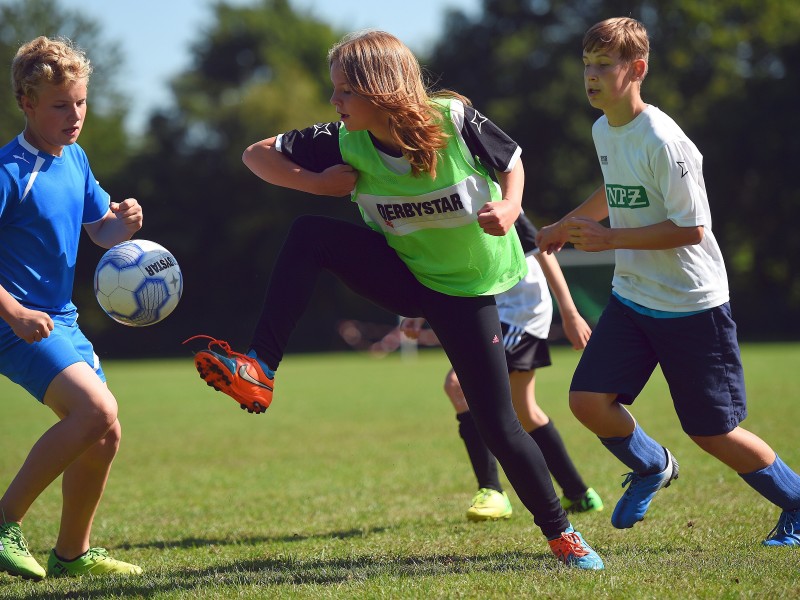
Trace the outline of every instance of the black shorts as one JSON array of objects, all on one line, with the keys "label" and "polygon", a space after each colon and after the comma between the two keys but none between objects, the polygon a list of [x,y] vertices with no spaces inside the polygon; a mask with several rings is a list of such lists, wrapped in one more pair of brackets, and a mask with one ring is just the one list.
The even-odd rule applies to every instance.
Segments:
[{"label": "black shorts", "polygon": [[505,323],[501,323],[508,370],[509,373],[520,371],[528,371],[552,365],[547,340],[530,335],[521,328]]}]

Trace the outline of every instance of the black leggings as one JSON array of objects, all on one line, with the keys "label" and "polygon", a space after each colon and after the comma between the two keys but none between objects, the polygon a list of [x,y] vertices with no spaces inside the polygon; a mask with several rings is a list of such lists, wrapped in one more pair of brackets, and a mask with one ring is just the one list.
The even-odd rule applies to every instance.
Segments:
[{"label": "black leggings", "polygon": [[419,283],[381,234],[359,225],[325,217],[306,215],[294,221],[274,266],[262,311],[251,346],[271,369],[277,369],[292,331],[308,306],[319,272],[323,269],[330,271],[352,290],[383,308],[399,315],[425,318],[436,334],[458,377],[479,432],[497,459],[524,505],[534,515],[534,521],[547,537],[555,537],[567,528],[569,522],[552,485],[548,469],[539,447],[522,428],[513,408],[501,328],[493,296],[461,297],[446,295],[432,290]]}]

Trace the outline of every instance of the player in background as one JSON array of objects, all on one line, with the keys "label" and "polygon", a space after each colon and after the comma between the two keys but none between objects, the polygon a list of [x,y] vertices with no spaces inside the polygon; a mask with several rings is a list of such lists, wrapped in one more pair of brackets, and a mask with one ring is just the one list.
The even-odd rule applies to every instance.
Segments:
[{"label": "player in background", "polygon": [[[92,67],[85,54],[68,40],[39,37],[21,46],[12,62],[13,92],[26,120],[24,131],[0,150],[0,373],[17,383],[54,412],[60,420],[40,437],[0,500],[0,568],[10,574],[36,580],[49,576],[93,574],[139,574],[140,567],[110,558],[104,549],[90,547],[90,529],[120,442],[121,429],[117,416],[117,401],[109,390],[97,355],[77,324],[77,310],[71,299],[81,225],[94,243],[106,249],[129,238],[142,227],[142,210],[135,198],[113,203],[94,178],[85,153],[77,143],[87,112],[87,90]],[[61,529],[49,557],[46,572],[29,552],[20,525],[33,502],[59,475],[63,475]]]},{"label": "player in background", "polygon": [[[342,120],[296,130],[255,143],[244,151],[243,162],[259,177],[273,184],[321,195],[351,196],[369,227],[309,214],[295,220],[274,265],[261,316],[247,354],[232,351],[227,343],[214,340],[194,357],[197,368],[205,382],[228,394],[249,409],[260,412],[271,402],[275,374],[292,330],[306,308],[321,270],[329,270],[356,292],[395,314],[425,317],[437,335],[452,364],[463,374],[461,383],[478,428],[557,557],[567,565],[583,569],[603,569],[602,560],[574,530],[555,493],[542,452],[522,428],[514,412],[494,295],[513,287],[525,274],[524,256],[513,225],[521,209],[524,175],[518,145],[454,91],[429,95],[417,60],[401,41],[386,32],[368,31],[349,35],[331,49],[328,59],[333,89],[331,100]],[[499,185],[494,182],[476,155],[497,172]]]},{"label": "player in background", "polygon": [[[549,288],[553,291],[560,313],[565,336],[576,350],[584,349],[592,330],[577,310],[560,267],[553,254],[539,253],[535,243],[536,229],[523,212],[515,223],[527,259],[528,273],[519,283],[509,290],[496,296],[514,408],[524,429],[538,445],[543,454],[549,470],[564,493],[560,502],[567,512],[593,512],[603,510],[602,500],[593,488],[586,486],[568,453],[561,437],[553,422],[537,404],[535,391],[536,369],[552,365],[547,341],[553,317],[553,304]],[[479,487],[466,513],[467,520],[478,521],[509,518],[513,511],[511,504],[499,481],[497,462],[478,433],[457,375],[451,367],[445,378],[444,390],[456,411],[459,434],[465,445]],[[402,320],[400,330],[409,337],[416,340],[422,329],[424,319],[412,318]]]},{"label": "player in background", "polygon": [[[783,510],[777,524],[763,542],[769,546],[800,546],[800,479],[763,440],[739,425],[747,415],[744,377],[723,258],[712,231],[709,205],[702,172],[702,155],[673,119],[641,98],[641,85],[648,71],[649,39],[645,26],[631,18],[612,18],[591,26],[583,38],[584,86],[590,104],[604,112],[591,129],[605,183],[557,223],[541,229],[536,240],[541,251],[557,251],[567,242],[587,252],[615,249],[615,267],[611,297],[576,368],[570,388],[569,404],[576,417],[597,436],[605,447],[631,470],[622,484],[628,487],[610,518],[616,528],[630,528],[643,518],[656,492],[678,477],[679,464],[668,450],[647,435],[625,406],[633,403],[658,364],[665,376],[682,429],[698,446],[737,472],[748,485]],[[608,216],[609,227],[599,223]]]}]

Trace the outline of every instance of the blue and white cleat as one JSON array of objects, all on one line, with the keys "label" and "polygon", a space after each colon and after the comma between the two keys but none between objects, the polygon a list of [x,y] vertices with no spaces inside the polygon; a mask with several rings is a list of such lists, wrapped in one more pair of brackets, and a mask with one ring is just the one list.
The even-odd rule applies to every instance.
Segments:
[{"label": "blue and white cleat", "polygon": [[789,511],[783,511],[780,516],[777,524],[762,543],[764,546],[800,546],[800,509]]},{"label": "blue and white cleat", "polygon": [[648,475],[640,475],[633,472],[627,473],[621,487],[629,486],[618,502],[611,517],[611,522],[614,527],[619,529],[630,528],[643,519],[653,498],[659,490],[670,485],[671,481],[678,478],[679,464],[668,450],[664,448],[667,460],[667,465],[663,471]]}]

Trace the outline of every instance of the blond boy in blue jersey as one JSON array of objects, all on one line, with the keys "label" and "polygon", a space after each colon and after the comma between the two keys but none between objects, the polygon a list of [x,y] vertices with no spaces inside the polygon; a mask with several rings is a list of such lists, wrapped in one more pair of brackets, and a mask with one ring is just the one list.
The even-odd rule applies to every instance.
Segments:
[{"label": "blond boy in blue jersey", "polygon": [[[105,384],[105,376],[94,350],[77,325],[77,310],[71,299],[79,237],[82,226],[93,242],[106,249],[131,237],[142,225],[142,210],[135,198],[113,203],[92,175],[86,155],[76,143],[86,116],[90,61],[69,40],[40,37],[20,47],[12,63],[12,80],[17,101],[27,120],[24,132],[0,150],[0,373],[20,385],[55,413],[60,420],[41,436],[0,500],[0,570],[35,581],[46,576],[75,576],[85,574],[141,574],[140,567],[111,558],[104,549],[89,546],[91,528],[121,436],[116,400]],[[28,550],[20,525],[33,502],[58,477],[63,475],[61,527],[45,571]]]}]

